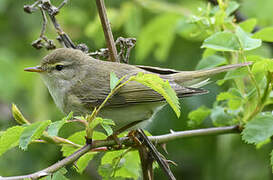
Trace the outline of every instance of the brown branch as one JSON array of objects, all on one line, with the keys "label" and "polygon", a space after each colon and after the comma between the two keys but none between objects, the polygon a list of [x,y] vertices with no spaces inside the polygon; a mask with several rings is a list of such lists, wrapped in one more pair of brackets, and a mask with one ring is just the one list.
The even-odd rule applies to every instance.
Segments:
[{"label": "brown branch", "polygon": [[91,145],[86,145],[82,147],[82,148],[75,152],[71,155],[58,162],[47,168],[40,171],[36,172],[32,174],[20,176],[6,177],[0,177],[0,180],[10,180],[27,179],[36,179],[47,176],[55,172],[60,169],[66,165],[70,164],[77,160],[80,157],[86,153],[90,151],[91,147]]},{"label": "brown branch", "polygon": [[114,62],[119,62],[118,56],[117,55],[117,51],[114,40],[110,25],[110,24],[107,17],[106,10],[104,2],[104,0],[96,0],[97,7],[99,15],[103,29],[107,46],[108,50],[109,48],[110,56],[110,60]]},{"label": "brown branch", "polygon": [[[91,145],[86,145],[81,148],[77,151],[71,155],[58,162],[47,168],[37,172],[27,175],[22,176],[6,177],[0,177],[0,180],[14,180],[28,178],[35,179],[49,175],[55,172],[61,168],[67,165],[72,163],[78,159],[80,157],[91,150],[93,148],[97,148],[101,147],[117,145],[117,142],[113,140],[99,140],[97,141],[93,141],[91,149]],[[233,133],[240,133],[241,130],[240,130],[239,126],[228,126],[226,127],[219,127],[202,129],[194,130],[182,131],[176,132],[172,132],[168,134],[157,136],[152,136],[148,137],[150,141],[156,144],[159,143],[165,143],[174,140],[184,138],[201,136],[210,135],[215,135]],[[126,147],[130,147],[136,143],[130,138],[128,137],[122,137],[124,138],[119,138],[119,142],[123,144]]]}]

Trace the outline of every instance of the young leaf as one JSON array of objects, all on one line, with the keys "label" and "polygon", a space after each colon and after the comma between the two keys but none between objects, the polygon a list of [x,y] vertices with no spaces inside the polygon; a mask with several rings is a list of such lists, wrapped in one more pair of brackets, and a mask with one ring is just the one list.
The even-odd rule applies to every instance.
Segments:
[{"label": "young leaf", "polygon": [[119,80],[113,71],[112,73],[111,71],[110,76],[110,87],[111,91],[118,85],[120,81]]},{"label": "young leaf", "polygon": [[254,119],[247,123],[243,131],[242,132],[242,139],[246,142],[248,143],[257,145],[257,144],[265,141],[273,135],[273,116],[271,112],[265,112],[267,113],[262,113],[256,116]]},{"label": "young leaf", "polygon": [[229,1],[228,4],[228,6],[226,10],[226,15],[228,16],[238,9],[240,5],[235,1]]},{"label": "young leaf", "polygon": [[149,74],[139,73],[135,76],[131,77],[131,80],[136,81],[148,87],[149,87],[163,96],[175,112],[178,118],[180,115],[180,108],[178,98],[175,91],[173,90],[168,81],[165,81],[159,77],[160,76],[153,74]]},{"label": "young leaf", "polygon": [[238,51],[240,48],[240,44],[239,44],[237,36],[234,34],[233,33],[224,31],[225,32],[218,32],[212,35],[206,39],[204,41],[201,47],[202,48],[210,48],[219,51]]},{"label": "young leaf", "polygon": [[52,122],[54,123],[50,124],[47,131],[49,136],[57,136],[59,131],[61,128],[66,122],[66,120],[59,120],[61,121]]},{"label": "young leaf", "polygon": [[17,123],[22,124],[30,124],[28,121],[23,115],[20,111],[15,104],[12,104],[12,114],[14,118],[17,122]]},{"label": "young leaf", "polygon": [[[248,19],[240,23],[239,25],[244,31],[249,33],[252,32],[252,31],[256,25],[257,24],[257,20],[255,18],[252,18]],[[262,38],[256,37],[253,36],[253,38],[257,38],[260,39]]]},{"label": "young leaf", "polygon": [[59,131],[62,127],[68,120],[72,119],[73,115],[73,112],[70,112],[68,115],[61,120],[60,121],[56,121],[50,124],[47,131],[49,136],[57,136]]},{"label": "young leaf", "polygon": [[[70,141],[76,144],[80,145],[84,145],[86,140],[85,141],[86,131],[79,131],[81,132],[77,132],[67,138]],[[74,152],[80,148],[77,148],[70,145],[63,145],[61,149],[62,153],[63,151],[63,156],[66,157],[70,155]]]},{"label": "young leaf", "polygon": [[32,140],[36,140],[36,139],[40,138],[44,131],[51,122],[50,120],[46,121],[40,121],[27,126],[22,133],[21,138],[20,136],[19,147],[23,150],[27,150],[27,148],[29,144]]},{"label": "young leaf", "polygon": [[245,51],[252,50],[257,48],[261,46],[262,42],[260,39],[254,39],[249,36],[243,29],[238,26],[236,29],[235,35],[236,34],[239,40],[241,48]]},{"label": "young leaf", "polygon": [[211,111],[210,109],[204,106],[202,106],[197,109],[193,111],[192,111],[188,114],[188,118],[191,120],[187,122],[187,123],[189,127],[194,127],[198,126],[204,121],[206,117],[210,115]]},{"label": "young leaf", "polygon": [[0,138],[0,156],[8,150],[12,148],[13,147],[17,146],[19,143],[19,141],[21,134],[23,131],[25,127],[21,126],[13,126],[5,131]]},{"label": "young leaf", "polygon": [[267,42],[273,42],[273,27],[266,27],[268,28],[263,28],[263,29],[257,32],[253,35],[253,38],[257,38]]},{"label": "young leaf", "polygon": [[88,165],[88,164],[93,158],[96,153],[97,152],[91,152],[87,153],[82,156],[78,159],[76,163],[77,167],[76,170],[80,173],[82,173]]},{"label": "young leaf", "polygon": [[211,111],[210,118],[211,118],[214,125],[216,126],[220,126],[231,125],[232,123],[233,118],[230,114],[226,113],[225,109],[224,108],[220,106],[218,106],[214,107]]}]

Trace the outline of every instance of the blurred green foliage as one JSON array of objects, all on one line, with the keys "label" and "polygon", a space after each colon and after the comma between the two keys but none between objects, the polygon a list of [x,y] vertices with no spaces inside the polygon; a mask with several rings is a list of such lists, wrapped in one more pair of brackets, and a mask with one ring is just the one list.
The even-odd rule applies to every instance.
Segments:
[{"label": "blurred green foliage", "polygon": [[[136,47],[131,56],[130,63],[166,67],[181,70],[191,70],[197,68],[209,67],[206,59],[210,58],[214,65],[221,65],[225,60],[213,52],[208,50],[202,55],[201,42],[214,33],[214,29],[207,21],[207,14],[203,14],[208,7],[206,0],[175,0],[171,1],[163,0],[159,1],[153,0],[131,0],[125,1],[118,0],[114,1],[106,1],[107,10],[115,38],[120,37],[137,37]],[[41,15],[39,11],[30,15],[23,12],[23,5],[34,1],[14,1],[2,0],[0,6],[0,130],[5,130],[16,123],[11,114],[11,104],[16,103],[30,122],[50,120],[54,121],[61,120],[63,116],[56,107],[47,90],[37,75],[24,72],[23,68],[38,64],[41,58],[48,52],[44,49],[38,51],[30,46],[31,42],[38,38],[41,28]],[[265,179],[272,179],[271,169],[268,162],[269,153],[272,148],[272,142],[257,150],[252,146],[244,144],[238,135],[225,135],[221,136],[185,139],[168,143],[167,148],[169,153],[168,158],[176,162],[178,166],[172,168],[177,178],[192,179],[243,179],[248,180]],[[86,43],[90,49],[94,51],[105,46],[104,38],[95,6],[95,1],[69,1],[57,17],[65,32],[69,34],[75,43]],[[62,158],[58,147],[48,144],[30,144],[26,153],[16,148],[11,150],[0,157],[0,176],[7,176],[25,174],[39,170],[48,166]],[[216,95],[221,91],[226,90],[228,84],[220,87],[214,83],[206,87],[211,94],[189,98],[181,100],[181,117],[178,119],[169,106],[164,107],[157,115],[155,122],[148,127],[153,135],[167,133],[169,129],[178,130],[188,129],[187,123],[189,111],[196,109],[203,105],[210,108],[214,107],[213,103],[216,99]],[[242,29],[249,33],[256,23],[259,27],[273,26],[272,14],[273,0],[240,0],[240,12],[251,20],[240,24]],[[68,166],[69,172],[67,177],[71,179],[99,179],[97,172],[97,162],[100,158],[94,159],[82,175],[78,175],[72,167]],[[213,120],[213,117],[230,118],[221,116],[224,110],[218,106],[213,109],[212,122],[206,118],[208,109],[198,109],[205,120],[201,125],[198,121],[192,122],[202,127],[209,127],[220,122]],[[228,100],[228,106],[235,109],[238,105],[236,93],[229,90],[228,94],[217,95],[217,101]],[[247,53],[272,58],[272,47],[264,43],[261,47]],[[47,36],[54,39],[57,35],[49,22]],[[155,179],[164,179],[164,176],[160,170],[156,170]],[[216,23],[222,23],[223,14],[217,14]],[[270,37],[260,37],[257,32],[256,37],[268,40]],[[238,76],[232,74],[224,78],[233,78]],[[206,29],[205,33],[201,33],[200,29]],[[225,13],[230,12],[235,5]],[[62,1],[53,1],[57,4]],[[271,28],[267,31],[272,32]]]}]

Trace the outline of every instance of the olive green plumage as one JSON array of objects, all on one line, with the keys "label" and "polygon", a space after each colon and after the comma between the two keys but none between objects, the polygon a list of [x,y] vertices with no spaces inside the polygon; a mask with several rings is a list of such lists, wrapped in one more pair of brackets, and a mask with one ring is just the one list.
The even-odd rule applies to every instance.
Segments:
[{"label": "olive green plumage", "polygon": [[[54,100],[58,107],[65,113],[72,111],[77,115],[84,115],[91,112],[93,108],[98,106],[107,96],[110,92],[110,73],[113,72],[120,78],[126,75],[125,80],[131,76],[135,75],[140,72],[157,74],[164,80],[168,80],[171,86],[180,98],[194,95],[207,93],[207,91],[198,87],[206,84],[208,77],[215,74],[248,65],[249,63],[224,66],[208,70],[190,71],[179,71],[168,69],[146,66],[140,66],[97,60],[78,50],[62,48],[54,51],[42,59],[40,66],[31,68],[24,69],[27,71],[38,72],[40,73]],[[159,94],[151,89],[137,82],[132,81],[123,86],[113,97],[111,97],[105,106],[101,111],[99,115],[105,118],[110,118],[114,120],[117,128],[135,121],[143,121],[151,119],[157,110],[165,104],[164,98]]]}]

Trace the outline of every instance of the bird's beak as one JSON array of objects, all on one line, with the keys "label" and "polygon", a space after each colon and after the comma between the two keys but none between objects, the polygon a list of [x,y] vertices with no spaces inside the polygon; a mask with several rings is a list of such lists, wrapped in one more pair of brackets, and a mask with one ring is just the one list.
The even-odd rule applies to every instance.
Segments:
[{"label": "bird's beak", "polygon": [[45,71],[40,67],[42,66],[35,66],[37,67],[33,67],[25,68],[24,71],[33,72],[40,72],[38,73],[43,72]]}]

